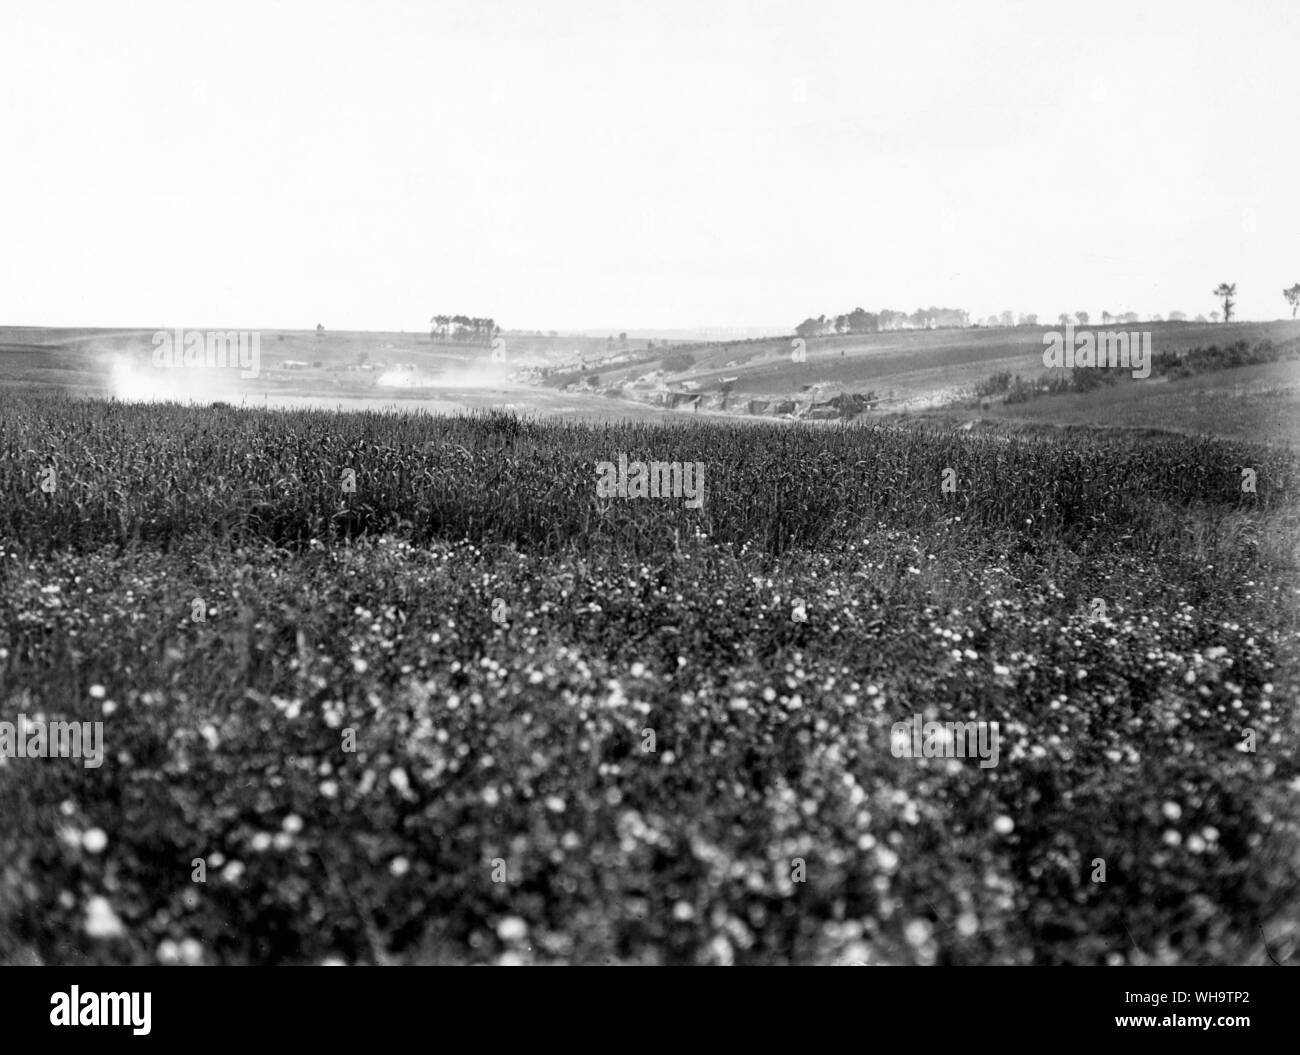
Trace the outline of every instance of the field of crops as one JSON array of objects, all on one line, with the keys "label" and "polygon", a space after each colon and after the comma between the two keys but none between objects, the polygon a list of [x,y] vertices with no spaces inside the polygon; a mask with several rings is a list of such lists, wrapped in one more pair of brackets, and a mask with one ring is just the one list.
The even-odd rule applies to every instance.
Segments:
[{"label": "field of crops", "polygon": [[[470,417],[129,405],[0,392],[0,719],[102,721],[106,758],[98,769],[67,758],[0,758],[0,962],[1225,963],[1294,962],[1300,948],[1298,455],[1223,441],[1068,434],[994,439],[931,428],[541,423],[498,414]],[[599,498],[596,465],[622,458],[703,465],[705,500]],[[999,722],[999,761],[896,756],[892,727],[923,720]]]}]

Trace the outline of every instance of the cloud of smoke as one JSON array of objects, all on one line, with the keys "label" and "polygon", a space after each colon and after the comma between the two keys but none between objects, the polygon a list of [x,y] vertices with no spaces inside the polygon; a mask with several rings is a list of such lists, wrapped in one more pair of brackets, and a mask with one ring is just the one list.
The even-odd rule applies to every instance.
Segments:
[{"label": "cloud of smoke", "polygon": [[161,402],[165,401],[203,403],[226,401],[236,402],[245,394],[236,369],[164,369],[156,367],[148,360],[141,360],[122,353],[111,353],[108,357],[107,387],[110,395],[124,402]]}]

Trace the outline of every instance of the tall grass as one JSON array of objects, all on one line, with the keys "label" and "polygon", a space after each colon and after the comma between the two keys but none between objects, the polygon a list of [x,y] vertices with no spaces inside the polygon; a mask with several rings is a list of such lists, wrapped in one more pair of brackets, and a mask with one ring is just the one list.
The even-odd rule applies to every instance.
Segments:
[{"label": "tall grass", "polygon": [[[1108,547],[1121,535],[1157,550],[1180,541],[1174,518],[1192,510],[1213,519],[1239,510],[1265,514],[1283,509],[1295,487],[1297,459],[1285,451],[1207,439],[1134,441],[1105,434],[1071,439],[1030,438],[1000,445],[943,431],[867,425],[812,430],[778,425],[740,430],[718,423],[594,425],[531,421],[496,413],[460,418],[373,412],[344,415],[315,410],[208,410],[174,405],[148,406],[0,395],[0,535],[47,550],[114,544],[168,546],[188,537],[292,546],[392,532],[419,543],[435,539],[506,543],[553,554],[624,545],[639,554],[668,552],[687,534],[702,533],[715,543],[778,555],[791,547],[827,547],[857,523],[938,530],[960,518],[964,531],[1013,532],[1028,546]],[[685,509],[680,502],[601,501],[595,493],[596,463],[623,454],[631,460],[698,461],[705,465],[706,499],[702,510]],[[1255,472],[1254,492],[1242,490],[1244,468]],[[955,471],[955,491],[941,487],[947,469]],[[354,473],[355,491],[345,489],[345,472]]]}]

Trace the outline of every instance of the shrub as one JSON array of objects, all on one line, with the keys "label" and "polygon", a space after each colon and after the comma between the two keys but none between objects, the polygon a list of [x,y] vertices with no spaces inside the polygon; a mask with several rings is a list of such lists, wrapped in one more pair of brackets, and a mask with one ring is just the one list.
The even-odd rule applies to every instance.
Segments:
[{"label": "shrub", "polygon": [[982,398],[1005,393],[1011,385],[1011,373],[1003,371],[992,375],[988,378],[976,384],[975,389],[975,397]]}]

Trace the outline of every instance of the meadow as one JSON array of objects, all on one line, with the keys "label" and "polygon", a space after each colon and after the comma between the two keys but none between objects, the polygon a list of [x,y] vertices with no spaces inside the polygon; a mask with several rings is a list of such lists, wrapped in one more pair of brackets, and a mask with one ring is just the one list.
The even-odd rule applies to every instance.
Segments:
[{"label": "meadow", "polygon": [[[709,421],[570,423],[496,413],[454,416],[127,404],[0,390],[0,718],[102,720],[108,757],[99,769],[55,757],[0,759],[0,963],[560,963],[1185,964],[1294,962],[1300,944],[1297,455],[1288,448],[1229,440],[1080,431],[986,437],[923,421],[819,428]],[[704,463],[706,501],[598,499],[595,464],[619,458]],[[915,718],[1000,723],[999,762],[896,756],[890,730]]]}]

